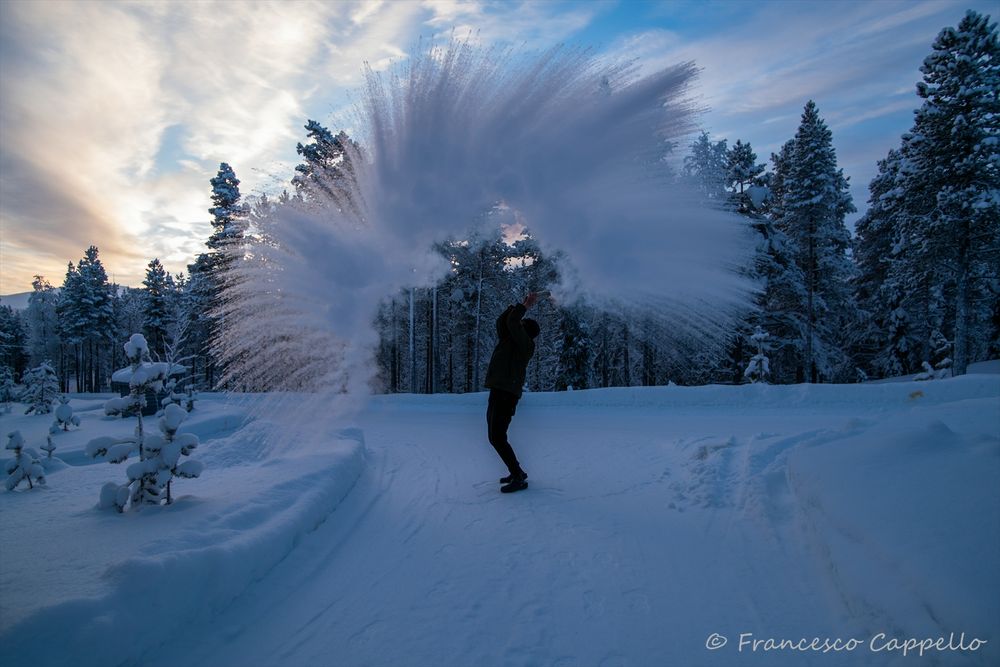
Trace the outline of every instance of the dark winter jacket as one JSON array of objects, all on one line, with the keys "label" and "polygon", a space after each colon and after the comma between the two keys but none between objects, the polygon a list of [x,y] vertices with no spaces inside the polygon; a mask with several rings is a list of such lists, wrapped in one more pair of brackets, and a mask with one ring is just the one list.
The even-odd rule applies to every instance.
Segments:
[{"label": "dark winter jacket", "polygon": [[522,303],[508,307],[496,321],[498,342],[492,354],[484,384],[487,388],[504,390],[520,398],[526,375],[527,366],[534,352],[534,342],[525,330],[521,321],[527,310]]}]

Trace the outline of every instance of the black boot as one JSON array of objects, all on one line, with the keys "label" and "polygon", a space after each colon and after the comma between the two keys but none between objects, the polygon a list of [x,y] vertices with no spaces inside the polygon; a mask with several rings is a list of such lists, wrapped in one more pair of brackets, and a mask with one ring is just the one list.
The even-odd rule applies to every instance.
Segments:
[{"label": "black boot", "polygon": [[[507,484],[514,480],[514,475],[509,475],[499,479],[500,484]],[[528,477],[527,473],[522,470],[521,473],[522,478],[526,480]]]},{"label": "black boot", "polygon": [[512,474],[509,482],[501,487],[501,493],[510,493],[522,490],[528,488],[527,475],[523,471],[518,474]]}]

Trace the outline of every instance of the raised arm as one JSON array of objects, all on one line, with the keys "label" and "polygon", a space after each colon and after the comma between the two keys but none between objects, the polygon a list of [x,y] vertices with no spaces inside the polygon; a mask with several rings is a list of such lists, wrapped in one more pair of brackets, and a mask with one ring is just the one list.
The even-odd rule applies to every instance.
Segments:
[{"label": "raised arm", "polygon": [[506,325],[510,335],[519,348],[523,351],[527,353],[531,347],[532,343],[530,337],[525,330],[521,321],[525,314],[528,307],[530,307],[537,301],[538,295],[532,292],[528,294],[522,304],[517,304],[511,307],[506,312]]}]

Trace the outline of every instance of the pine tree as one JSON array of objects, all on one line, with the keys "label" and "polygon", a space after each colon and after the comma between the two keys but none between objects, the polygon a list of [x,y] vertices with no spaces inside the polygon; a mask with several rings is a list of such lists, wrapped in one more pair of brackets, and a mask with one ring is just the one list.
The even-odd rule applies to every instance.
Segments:
[{"label": "pine tree", "polygon": [[28,404],[25,414],[49,414],[53,408],[53,404],[60,392],[59,380],[50,363],[44,362],[38,366],[25,372],[23,380],[24,388],[20,397],[21,402]]},{"label": "pine tree", "polygon": [[726,156],[726,186],[732,190],[731,199],[731,205],[734,210],[744,214],[749,214],[761,210],[767,190],[763,186],[762,178],[765,170],[765,165],[757,162],[757,157],[750,144],[737,140]]},{"label": "pine tree", "polygon": [[151,362],[148,341],[140,334],[136,333],[131,336],[124,346],[125,354],[130,366],[119,370],[114,375],[115,380],[129,383],[130,391],[124,407],[133,411],[138,421],[133,436],[121,439],[108,436],[97,437],[88,442],[84,450],[89,457],[106,456],[109,462],[115,464],[124,462],[133,454],[138,453],[140,461],[129,466],[126,471],[129,481],[123,485],[112,482],[107,482],[101,490],[100,503],[101,508],[115,507],[121,513],[129,502],[135,507],[145,504],[159,504],[164,486],[169,479],[169,472],[163,473],[160,466],[146,463],[147,459],[154,459],[160,456],[161,441],[153,439],[149,448],[145,446],[147,438],[142,412],[146,402],[147,392],[160,393],[169,375],[169,364],[165,362]]},{"label": "pine tree", "polygon": [[70,425],[80,427],[80,417],[73,414],[73,410],[69,403],[69,398],[64,395],[58,397],[59,404],[55,409],[55,420],[50,428],[50,432],[55,433],[61,430],[68,431]]},{"label": "pine tree", "polygon": [[5,449],[13,451],[15,457],[6,462],[5,472],[9,475],[4,485],[8,491],[14,490],[22,481],[27,481],[29,488],[34,488],[35,483],[43,486],[46,482],[43,468],[40,464],[37,453],[33,450],[25,447],[25,443],[20,431],[16,430],[8,434],[8,441]]},{"label": "pine tree", "polygon": [[[59,298],[56,306],[59,328],[59,336],[64,345],[65,351],[60,355],[72,361],[72,368],[76,378],[76,391],[82,391],[81,372],[81,346],[87,332],[87,320],[84,301],[85,291],[80,275],[73,263],[69,261],[63,284],[59,292]],[[70,363],[60,363],[60,369],[64,372],[65,391],[69,391]]]},{"label": "pine tree", "polygon": [[241,240],[245,231],[246,208],[242,205],[239,187],[240,181],[230,165],[224,162],[220,166],[216,176],[211,179],[213,208],[208,209],[212,219],[213,232],[206,244],[212,251],[221,252]]},{"label": "pine tree", "polygon": [[26,337],[22,318],[20,314],[7,305],[0,305],[0,367],[8,367],[15,375],[23,372],[27,360],[26,349]]},{"label": "pine tree", "polygon": [[806,292],[806,338],[804,342],[805,377],[815,383],[821,375],[828,380],[844,378],[847,370],[853,370],[846,349],[845,333],[851,330],[847,319],[854,313],[854,306],[850,287],[853,271],[847,253],[851,238],[844,224],[845,215],[855,210],[848,189],[848,180],[837,167],[831,132],[819,115],[815,102],[808,101],[794,140],[790,162],[783,180],[782,214],[777,224],[795,244],[797,262],[804,275]]},{"label": "pine tree", "polygon": [[707,132],[702,132],[690,147],[690,153],[684,160],[684,176],[707,200],[721,204],[725,202],[728,196],[727,188],[728,172],[727,145],[726,139],[712,143]]},{"label": "pine tree", "polygon": [[33,290],[29,298],[24,317],[27,330],[27,345],[29,364],[36,366],[48,359],[59,359],[61,346],[59,338],[59,326],[56,308],[59,299],[57,291],[43,276],[35,275],[32,284]]},{"label": "pine tree", "polygon": [[561,317],[558,334],[560,344],[558,350],[558,374],[555,385],[555,389],[560,391],[570,389],[588,389],[588,370],[590,363],[590,349],[589,332],[586,323],[577,309],[561,309]]},{"label": "pine tree", "polygon": [[183,308],[188,318],[188,333],[184,354],[190,358],[192,366],[192,381],[201,388],[211,389],[215,386],[214,363],[210,350],[212,319],[208,311],[214,300],[213,286],[215,282],[211,274],[209,255],[204,253],[199,255],[194,263],[188,265],[189,278],[187,282],[187,287],[182,296]]},{"label": "pine tree", "polygon": [[[103,384],[103,376],[100,351],[115,335],[113,295],[103,266],[99,259],[97,246],[90,246],[76,266],[69,264],[56,308],[60,328],[59,335],[72,357],[77,391],[97,391]],[[67,376],[69,369],[60,364]]]},{"label": "pine tree", "polygon": [[149,262],[143,284],[145,288],[143,314],[143,331],[150,344],[152,356],[160,358],[164,355],[167,332],[171,325],[171,301],[173,297],[173,284],[171,278],[158,259],[155,258]]},{"label": "pine tree", "polygon": [[908,374],[912,367],[911,353],[915,348],[904,303],[905,288],[898,281],[902,268],[898,248],[898,227],[903,216],[906,203],[899,188],[901,156],[899,150],[891,150],[886,158],[878,163],[879,172],[869,185],[869,209],[856,224],[856,236],[854,242],[854,258],[858,268],[855,284],[855,297],[858,304],[861,325],[856,338],[857,354],[863,366],[879,376],[893,376]]},{"label": "pine tree", "polygon": [[996,23],[990,24],[989,17],[970,10],[956,28],[947,27],[939,34],[921,68],[923,80],[917,84],[917,95],[925,101],[915,115],[914,126],[902,150],[909,163],[909,191],[926,194],[912,201],[921,207],[910,214],[921,223],[909,240],[913,244],[911,261],[931,263],[943,271],[946,283],[939,286],[954,306],[954,373],[964,375],[968,361],[985,351],[985,338],[994,294],[987,282],[994,277],[1000,249],[1000,119],[1000,48]]},{"label": "pine tree", "polygon": [[295,167],[296,174],[292,181],[299,197],[307,201],[323,205],[329,203],[338,207],[353,206],[352,193],[354,174],[352,155],[358,155],[357,145],[342,131],[335,136],[317,121],[310,119],[305,126],[310,142],[306,144],[298,143],[296,147],[297,153],[303,158],[303,162]]},{"label": "pine tree", "polygon": [[102,358],[102,351],[112,344],[117,334],[115,327],[114,306],[114,293],[108,281],[107,274],[99,257],[99,249],[95,246],[90,246],[85,252],[84,256],[78,263],[77,269],[80,279],[86,321],[83,340],[84,350],[84,379],[83,386],[85,391],[99,391],[105,387],[106,372],[111,366]]},{"label": "pine tree", "polygon": [[764,217],[756,217],[753,225],[761,235],[755,258],[753,275],[764,283],[758,300],[759,315],[751,320],[752,325],[761,327],[768,335],[771,352],[769,358],[771,381],[779,383],[801,382],[802,357],[807,330],[805,319],[807,296],[804,276],[795,258],[795,248],[788,236],[769,219]]},{"label": "pine tree", "polygon": [[752,383],[765,382],[770,373],[769,363],[769,359],[766,353],[768,348],[767,344],[769,336],[764,330],[758,327],[750,337],[750,341],[756,349],[756,353],[751,359],[744,372],[744,376]]}]

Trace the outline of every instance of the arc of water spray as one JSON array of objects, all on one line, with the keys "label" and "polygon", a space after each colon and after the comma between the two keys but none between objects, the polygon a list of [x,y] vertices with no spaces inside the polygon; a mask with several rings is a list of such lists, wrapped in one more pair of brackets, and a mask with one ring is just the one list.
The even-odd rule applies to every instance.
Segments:
[{"label": "arc of water spray", "polygon": [[751,245],[747,228],[735,215],[706,207],[681,186],[663,177],[662,152],[666,141],[681,142],[693,128],[697,110],[687,96],[697,68],[686,62],[639,78],[632,63],[605,63],[583,48],[559,47],[540,53],[480,46],[454,40],[446,46],[422,49],[384,75],[369,71],[355,115],[360,148],[348,147],[353,170],[347,199],[282,204],[261,223],[264,242],[238,251],[250,258],[236,263],[226,278],[224,317],[226,331],[216,349],[232,381],[276,389],[319,391],[318,405],[336,393],[338,405],[367,391],[374,374],[373,351],[377,341],[373,323],[379,302],[404,287],[430,285],[448,273],[448,264],[431,250],[434,243],[466,234],[487,209],[502,201],[519,212],[544,248],[560,250],[567,258],[566,281],[556,292],[562,302],[579,295],[646,310],[705,336],[718,335],[747,303],[754,287],[736,270],[747,265]]}]

